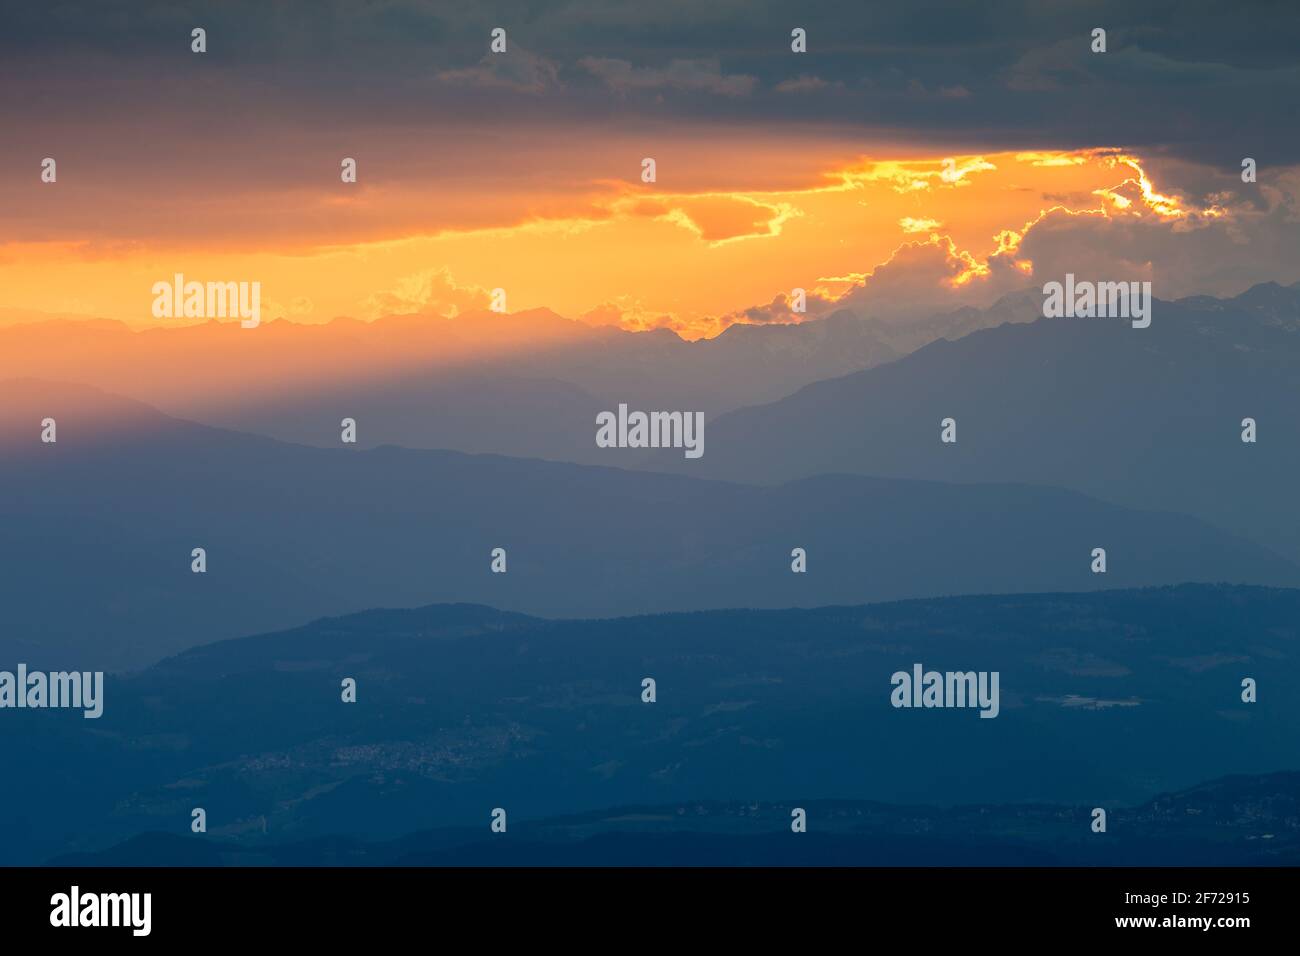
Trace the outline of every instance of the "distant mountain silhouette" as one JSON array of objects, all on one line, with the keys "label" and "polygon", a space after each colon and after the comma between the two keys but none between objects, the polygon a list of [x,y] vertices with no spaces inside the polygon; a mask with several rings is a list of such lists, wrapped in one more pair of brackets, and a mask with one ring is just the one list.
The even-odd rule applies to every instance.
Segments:
[{"label": "distant mountain silhouette", "polygon": [[[9,710],[0,752],[7,775],[24,786],[0,790],[0,852],[10,862],[99,850],[151,830],[188,837],[192,807],[206,808],[209,840],[272,855],[280,845],[325,839],[388,840],[434,828],[449,839],[401,849],[421,857],[485,839],[491,808],[507,808],[511,838],[532,839],[531,821],[609,809],[720,800],[785,806],[703,829],[728,837],[788,828],[789,806],[833,799],[931,807],[1044,804],[1018,825],[999,810],[985,826],[964,813],[890,811],[878,825],[865,818],[838,828],[911,841],[872,851],[898,862],[935,821],[935,858],[950,858],[963,846],[1013,839],[1056,859],[1064,839],[1091,839],[1088,817],[1068,808],[1118,807],[1108,833],[1124,841],[1158,839],[1160,821],[1187,820],[1179,833],[1232,843],[1246,833],[1282,835],[1277,820],[1294,819],[1295,786],[1271,803],[1207,794],[1205,803],[1157,801],[1160,818],[1120,811],[1220,775],[1268,773],[1294,767],[1300,703],[1292,689],[1300,682],[1300,591],[1189,585],[1147,590],[954,598],[808,610],[720,611],[600,620],[543,620],[472,605],[442,605],[407,611],[374,611],[192,649],[133,676],[108,676],[103,717],[87,721],[74,712]],[[919,662],[927,668],[1000,672],[1000,715],[982,720],[974,709],[898,709],[890,706],[891,674]],[[574,823],[565,840],[687,828],[676,809],[668,823],[631,810],[606,827]],[[357,680],[357,703],[339,700],[343,677]],[[1244,677],[1258,680],[1258,703],[1240,700]],[[656,702],[641,702],[644,677],[656,679]],[[807,836],[831,826],[816,810]],[[1243,829],[1237,818],[1257,818],[1258,830]]]},{"label": "distant mountain silhouette", "polygon": [[914,322],[882,322],[845,310],[797,324],[735,324],[713,339],[686,342],[669,330],[635,332],[569,320],[545,308],[510,314],[473,312],[450,318],[433,315],[393,315],[369,323],[345,318],[315,325],[268,318],[257,330],[242,330],[236,321],[134,331],[115,321],[57,319],[0,326],[0,378],[28,376],[83,383],[142,400],[177,417],[306,444],[331,445],[341,416],[359,420],[361,447],[385,444],[635,466],[635,454],[596,448],[591,437],[596,413],[624,402],[635,408],[698,411],[712,417],[729,410],[779,399],[807,384],[889,362],[935,339],[957,337],[989,324],[1024,320],[1026,293],[1016,293],[987,310],[968,308]]},{"label": "distant mountain silhouette", "polygon": [[425,831],[378,843],[341,838],[252,846],[210,838],[150,832],[103,851],[67,855],[50,860],[50,865],[71,867],[146,866],[1058,866],[1300,866],[1300,772],[1223,778],[1131,807],[1111,807],[1106,835],[1091,833],[1091,807],[1010,804],[953,807],[901,806],[862,801],[802,801],[810,829],[796,836],[789,827],[792,802],[691,802],[660,806],[631,806],[517,824],[500,836],[465,827]]},{"label": "distant mountain silhouette", "polygon": [[623,402],[634,408],[703,412],[710,419],[726,412],[786,397],[806,385],[889,363],[932,342],[958,339],[980,329],[1032,321],[1041,315],[1042,293],[1029,288],[1005,296],[988,309],[964,308],[918,320],[878,320],[847,310],[797,324],[735,324],[713,339],[686,342],[669,330],[634,332],[567,319],[545,308],[504,315],[477,311],[458,316],[396,315],[369,322],[341,318],[320,325],[268,320],[255,331],[220,322],[136,331],[107,320],[27,322],[0,328],[0,378],[33,375],[47,379],[79,382],[138,399],[180,418],[305,444],[331,446],[343,416],[358,420],[360,448],[387,444],[633,467],[644,465],[644,454],[594,446],[594,416]]},{"label": "distant mountain silhouette", "polygon": [[[394,440],[401,445],[528,455],[541,440],[553,435],[543,457],[589,460],[597,453],[590,434],[595,412],[625,402],[657,408],[700,411],[708,415],[783,396],[808,383],[897,358],[888,330],[847,311],[801,325],[736,325],[715,338],[688,343],[669,330],[634,332],[567,319],[545,308],[510,314],[473,312],[449,318],[433,315],[395,315],[368,322],[344,318],[312,325],[267,318],[257,329],[242,329],[236,321],[134,330],[115,322],[55,320],[0,325],[0,379],[27,376],[83,383],[138,399],[179,417],[305,443],[329,443],[321,437],[344,414],[367,422],[360,436],[363,447]],[[574,417],[553,401],[591,395],[594,405]],[[584,442],[564,441],[566,429],[581,428]]]},{"label": "distant mountain silhouette", "polygon": [[956,340],[981,329],[994,328],[1007,323],[1026,323],[1041,319],[1043,296],[1039,287],[1032,287],[1007,294],[985,309],[969,306],[919,319],[897,319],[875,322],[883,336],[901,356],[910,353],[927,344],[941,340]]},{"label": "distant mountain silhouette", "polygon": [[[0,597],[8,611],[0,658],[54,667],[132,667],[207,641],[291,625],[318,615],[439,601],[471,601],[547,615],[593,616],[718,607],[802,606],[960,593],[1052,591],[1205,581],[1300,584],[1297,567],[1252,544],[1175,514],[1124,510],[1069,492],[1024,485],[962,485],[827,475],[770,489],[608,468],[395,448],[310,448],[188,423],[90,389],[27,381],[0,383],[0,530],[8,556]],[[1108,573],[1091,574],[1091,550],[1108,548]],[[58,443],[40,443],[40,422],[56,419]],[[807,549],[808,573],[791,573],[791,551]],[[491,551],[507,551],[507,574],[490,573]],[[206,549],[207,573],[191,573],[191,552]]]},{"label": "distant mountain silhouette", "polygon": [[[977,331],[955,341],[937,341],[893,363],[813,385],[773,404],[736,411],[707,424],[708,452],[688,469],[692,475],[777,483],[830,471],[962,482],[1019,481],[1070,488],[1130,507],[1167,509],[1188,513],[1300,560],[1300,512],[1292,505],[1300,461],[1300,284],[1284,287],[1267,283],[1227,301],[1204,297],[1154,304],[1152,326],[1137,330],[1121,319],[1046,319]],[[670,471],[688,470],[670,455],[654,453],[649,466]],[[957,444],[940,443],[940,422],[949,416],[957,421]],[[1258,443],[1240,441],[1243,418],[1256,419]]]},{"label": "distant mountain silhouette", "polygon": [[[516,351],[446,366],[428,365],[413,372],[309,381],[270,402],[230,401],[217,396],[187,395],[178,407],[187,417],[228,428],[314,445],[335,445],[340,417],[349,416],[361,423],[359,445],[369,447],[386,444],[632,467],[638,464],[636,451],[597,448],[594,440],[596,415],[626,402],[631,408],[701,412],[709,416],[754,402],[783,397],[806,383],[892,360],[901,354],[889,345],[880,328],[846,311],[821,320],[798,325],[734,325],[714,339],[687,343],[668,330],[634,334],[611,328],[592,329],[583,337],[529,351]],[[125,383],[125,392],[137,395],[139,387]]]},{"label": "distant mountain silhouette", "polygon": [[[372,448],[384,445],[453,450],[476,454],[501,453],[548,460],[599,462],[602,450],[594,442],[596,416],[611,404],[562,380],[512,377],[507,369],[493,375],[478,369],[471,371],[450,370],[437,375],[409,374],[376,381],[333,384],[325,388],[309,388],[280,398],[269,407],[244,407],[234,411],[207,413],[214,424],[293,442],[324,447],[339,446],[341,419],[350,417],[358,423],[358,448]],[[618,463],[606,457],[605,466]]]}]

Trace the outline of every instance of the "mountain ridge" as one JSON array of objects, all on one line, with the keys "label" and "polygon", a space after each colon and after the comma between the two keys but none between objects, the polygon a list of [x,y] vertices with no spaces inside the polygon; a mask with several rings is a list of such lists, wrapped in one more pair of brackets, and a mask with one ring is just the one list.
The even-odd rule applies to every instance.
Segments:
[{"label": "mountain ridge", "polygon": [[[33,665],[128,668],[221,637],[272,630],[315,617],[377,606],[412,606],[442,600],[489,604],[510,611],[557,616],[592,616],[733,606],[802,606],[960,593],[1050,591],[1202,581],[1287,585],[1300,581],[1300,566],[1247,540],[1174,512],[1119,508],[1078,492],[1020,483],[959,483],[831,474],[766,487],[613,467],[385,446],[368,449],[297,445],[179,420],[88,388],[0,382],[0,525],[14,570],[0,581],[0,598],[15,610],[0,652]],[[1091,551],[1100,545],[1110,552],[1107,574],[1090,574]],[[42,444],[40,422],[50,414],[58,419],[58,443]],[[508,555],[505,575],[491,572],[491,552],[500,546]],[[808,573],[791,573],[795,547],[807,553]],[[194,548],[205,548],[206,572],[191,573]],[[79,602],[64,599],[69,580],[77,582]]]},{"label": "mountain ridge", "polygon": [[[1300,772],[1281,772],[1259,775],[1229,775],[1131,807],[1111,808],[1107,839],[1084,835],[1091,807],[1009,804],[939,809],[856,801],[794,799],[732,804],[702,801],[665,805],[629,805],[517,824],[506,850],[469,826],[414,832],[392,841],[369,843],[341,837],[259,846],[153,831],[102,851],[54,858],[45,865],[68,867],[190,865],[426,866],[516,864],[531,865],[978,865],[1043,866],[1114,865],[1295,865],[1300,862],[1300,834],[1295,813],[1300,800]],[[808,833],[789,834],[789,809],[803,806],[811,823]],[[1218,816],[1219,832],[1210,833],[1203,815],[1208,810]]]},{"label": "mountain ridge", "polygon": [[[6,713],[5,765],[28,789],[0,793],[0,851],[42,860],[66,852],[95,852],[147,831],[188,832],[192,807],[206,808],[209,840],[238,843],[251,853],[302,840],[396,840],[422,828],[467,828],[486,839],[489,809],[504,806],[517,836],[536,822],[628,807],[694,806],[697,802],[866,801],[901,807],[877,833],[888,842],[917,832],[917,806],[955,835],[981,837],[971,807],[1003,805],[1117,809],[1110,830],[1121,840],[1148,826],[1122,809],[1156,800],[1156,816],[1218,828],[1218,806],[1290,816],[1281,806],[1226,792],[1170,804],[1161,796],[1196,788],[1207,779],[1290,770],[1300,710],[1289,688],[1300,676],[1300,590],[1216,585],[1058,594],[982,595],[810,609],[708,611],[605,619],[521,619],[462,604],[368,613],[205,646],[135,673],[107,677],[101,718],[27,710]],[[964,708],[899,709],[891,705],[891,674],[919,663],[928,668],[1000,672],[1000,714],[989,721]],[[1092,841],[1087,815],[1033,814],[1050,836]],[[341,702],[340,681],[355,678],[356,703]],[[1257,702],[1241,699],[1245,676],[1258,680]],[[772,817],[772,830],[788,834],[789,809]],[[641,825],[623,815],[610,825],[626,834]],[[642,700],[646,676],[656,680],[656,702]],[[829,821],[813,813],[808,833],[825,832]]]}]

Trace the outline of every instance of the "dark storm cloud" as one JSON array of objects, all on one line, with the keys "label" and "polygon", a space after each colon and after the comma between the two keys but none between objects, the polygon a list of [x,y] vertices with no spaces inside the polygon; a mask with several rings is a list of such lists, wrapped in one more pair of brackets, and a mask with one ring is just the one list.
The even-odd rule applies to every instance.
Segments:
[{"label": "dark storm cloud", "polygon": [[[1115,144],[1153,148],[1216,165],[1235,166],[1245,154],[1273,164],[1299,161],[1300,17],[1292,3],[997,2],[910,3],[642,2],[445,3],[411,0],[182,3],[71,0],[14,8],[0,34],[0,114],[9,123],[168,114],[207,115],[238,123],[450,124],[490,120],[526,123],[665,120],[685,123],[790,124],[980,149]],[[488,32],[497,25],[509,31],[509,58],[488,56]],[[207,28],[210,52],[200,62],[189,51],[189,30]],[[792,26],[806,28],[810,52],[797,56],[788,47]],[[1108,30],[1109,52],[1090,53],[1090,30]]]}]

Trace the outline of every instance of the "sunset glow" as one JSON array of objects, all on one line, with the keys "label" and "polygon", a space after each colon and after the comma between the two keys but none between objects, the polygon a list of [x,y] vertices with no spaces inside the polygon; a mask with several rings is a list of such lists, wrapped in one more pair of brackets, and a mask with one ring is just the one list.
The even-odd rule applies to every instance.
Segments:
[{"label": "sunset glow", "polygon": [[[262,282],[266,317],[305,322],[423,312],[445,316],[486,307],[490,289],[505,288],[510,312],[545,307],[570,317],[632,329],[667,327],[690,339],[713,335],[743,317],[740,311],[803,288],[829,300],[840,299],[907,247],[932,246],[955,265],[946,285],[977,288],[1001,259],[1023,277],[1033,276],[1032,262],[1016,255],[1028,231],[1057,216],[1119,216],[1165,220],[1219,217],[1225,210],[1200,207],[1155,185],[1138,157],[1113,149],[1072,152],[1027,152],[879,160],[864,156],[846,166],[804,170],[802,185],[777,189],[674,189],[667,171],[659,183],[592,181],[561,191],[540,186],[517,197],[518,209],[497,208],[498,222],[453,224],[411,236],[395,224],[392,235],[342,243],[333,228],[286,239],[280,252],[233,236],[215,244],[163,234],[116,246],[67,241],[8,243],[3,248],[0,272],[10,307],[113,318],[138,326],[150,325],[149,290],[154,281],[177,270],[192,276],[239,276]],[[336,207],[341,215],[400,201],[381,184],[349,194],[324,184],[298,198],[302,222],[311,224],[314,210]],[[430,180],[420,202],[439,207],[449,186]],[[169,201],[179,214],[194,203],[182,195]]]}]

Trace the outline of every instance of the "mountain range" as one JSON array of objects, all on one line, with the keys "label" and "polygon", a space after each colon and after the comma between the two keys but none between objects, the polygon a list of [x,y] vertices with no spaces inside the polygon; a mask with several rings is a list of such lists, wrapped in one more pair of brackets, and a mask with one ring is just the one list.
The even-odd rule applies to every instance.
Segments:
[{"label": "mountain range", "polygon": [[[1227,775],[1292,770],[1300,707],[1292,690],[1300,679],[1300,590],[1184,584],[1180,587],[1086,593],[963,597],[812,609],[711,611],[597,620],[547,620],[466,604],[372,611],[188,650],[135,674],[108,675],[102,717],[89,721],[74,711],[10,710],[0,752],[7,775],[25,782],[0,794],[0,849],[29,863],[65,853],[96,852],[150,831],[188,837],[193,807],[207,811],[207,839],[273,854],[275,846],[322,839],[391,840],[424,829],[468,828],[485,836],[491,809],[506,808],[512,825],[621,807],[660,807],[700,801],[783,804],[787,810],[751,819],[759,829],[788,827],[789,806],[834,799],[929,807],[1051,805],[1033,813],[1049,833],[1091,838],[1088,815],[1068,808],[1116,808],[1114,833],[1132,829],[1122,810]],[[1000,673],[1000,712],[993,720],[965,708],[910,709],[891,706],[892,674],[918,663],[933,669]],[[913,836],[944,815],[891,811],[875,832]],[[1008,819],[998,810],[993,827],[967,826],[967,810],[942,832],[984,839]],[[1258,702],[1242,701],[1242,680],[1257,680]],[[341,683],[356,680],[356,703],[342,702]],[[637,815],[629,810],[616,829],[637,831]],[[656,700],[642,700],[646,677],[655,680]],[[814,811],[808,836],[828,827]]]},{"label": "mountain range", "polygon": [[31,376],[82,383],[132,397],[181,418],[300,443],[329,446],[336,443],[340,419],[355,418],[361,448],[385,444],[607,464],[611,453],[596,448],[591,435],[596,414],[624,402],[636,407],[698,411],[710,418],[729,410],[782,398],[804,385],[888,362],[936,338],[960,336],[986,324],[1031,319],[1039,305],[1031,291],[1005,297],[990,310],[965,309],[909,323],[869,321],[848,309],[798,324],[734,324],[714,338],[687,342],[668,330],[635,332],[568,319],[544,308],[509,314],[470,312],[455,316],[395,315],[368,322],[342,318],[316,325],[276,319],[251,330],[220,322],[136,330],[116,321],[55,319],[13,322],[0,328],[0,379]]},{"label": "mountain range", "polygon": [[[708,452],[696,462],[683,463],[666,453],[642,452],[647,467],[733,480],[782,482],[822,473],[847,473],[954,482],[1024,482],[1072,489],[1127,507],[1167,509],[1196,516],[1220,528],[1241,534],[1295,560],[1300,559],[1300,514],[1293,506],[1295,476],[1300,474],[1300,285],[1264,284],[1228,301],[1206,297],[1154,303],[1151,327],[1135,330],[1126,321],[1090,318],[1048,319],[981,329],[958,339],[936,341],[892,363],[810,385],[775,403],[735,411],[707,424]],[[956,443],[941,442],[941,422],[954,419]],[[1255,421],[1256,442],[1242,442],[1247,418]]]},{"label": "mountain range", "polygon": [[[0,533],[7,572],[0,581],[0,598],[10,610],[0,649],[6,659],[54,669],[135,668],[178,650],[227,637],[292,626],[313,616],[441,601],[469,601],[550,616],[599,616],[708,608],[808,606],[966,593],[1055,591],[1202,581],[1286,585],[1300,584],[1298,566],[1257,545],[1178,514],[1115,507],[1074,492],[1017,484],[964,484],[829,474],[768,487],[636,471],[444,451],[306,447],[172,419],[145,405],[80,386],[21,379],[0,384]],[[1095,548],[1107,549],[1107,573],[1093,573]],[[57,442],[40,441],[45,419],[57,422]],[[793,573],[795,548],[805,551],[807,573]],[[493,573],[493,551],[504,549],[505,573]],[[203,549],[206,571],[194,572],[194,549]]]}]

